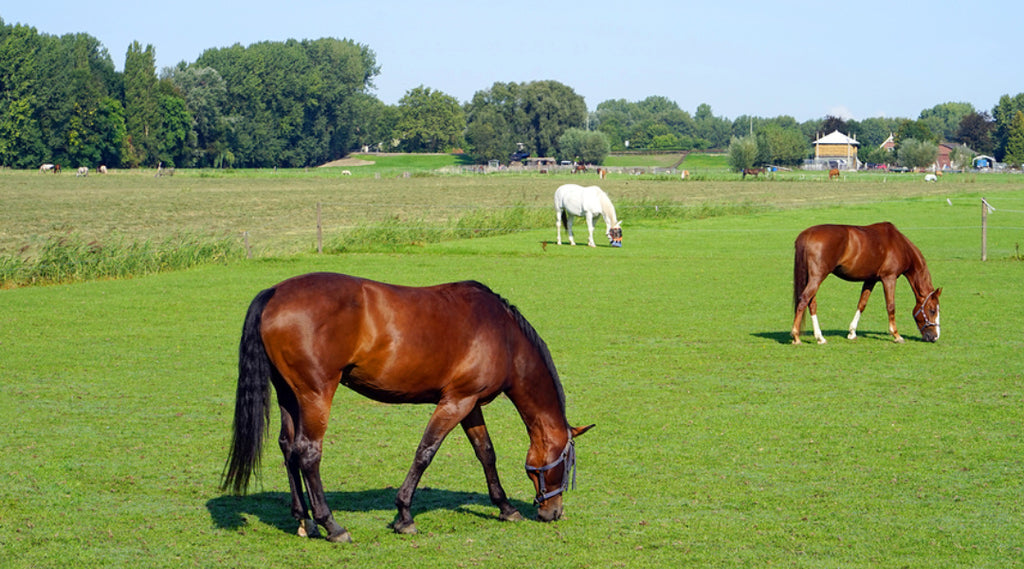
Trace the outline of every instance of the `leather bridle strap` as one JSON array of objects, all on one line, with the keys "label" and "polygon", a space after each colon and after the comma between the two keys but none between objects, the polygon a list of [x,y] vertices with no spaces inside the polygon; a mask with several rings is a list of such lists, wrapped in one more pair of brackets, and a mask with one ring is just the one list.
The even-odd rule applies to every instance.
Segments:
[{"label": "leather bridle strap", "polygon": [[[539,491],[534,501],[535,505],[539,505],[540,503],[560,494],[570,488],[570,479],[571,481],[571,488],[575,488],[576,480],[575,457],[574,442],[571,435],[566,446],[558,458],[553,462],[541,467],[533,467],[526,463],[525,468],[528,473],[533,473],[537,475]],[[558,488],[548,491],[545,482],[544,473],[557,467],[564,464],[565,471],[562,485]],[[571,480],[569,475],[571,471]]]}]

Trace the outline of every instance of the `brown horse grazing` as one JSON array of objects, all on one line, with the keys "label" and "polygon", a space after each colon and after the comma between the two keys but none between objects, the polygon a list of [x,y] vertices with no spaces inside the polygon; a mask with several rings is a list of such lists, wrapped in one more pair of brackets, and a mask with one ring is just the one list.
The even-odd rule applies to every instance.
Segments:
[{"label": "brown horse grazing", "polygon": [[[293,516],[300,522],[299,535],[318,535],[317,523],[327,529],[329,541],[352,541],[348,531],[336,523],[327,504],[319,470],[323,442],[334,394],[340,384],[373,399],[388,403],[436,403],[408,474],[396,495],[397,516],[392,527],[397,533],[416,533],[410,507],[416,487],[443,440],[456,425],[461,425],[483,466],[491,501],[500,509],[500,520],[519,520],[523,517],[510,503],[498,479],[495,453],[482,415],[482,407],[504,392],[516,407],[527,428],[530,443],[525,469],[535,488],[539,520],[557,521],[563,512],[562,494],[575,477],[574,439],[592,427],[572,428],[566,419],[564,393],[546,344],[516,308],[479,282],[461,282],[421,288],[396,286],[339,274],[317,273],[294,277],[257,294],[247,313],[240,343],[239,372],[232,443],[222,486],[243,494],[258,467],[269,414],[269,385],[273,383],[281,413],[280,444],[290,485]],[[312,518],[303,491],[308,489]]]},{"label": "brown horse grazing", "polygon": [[834,179],[838,179],[840,177],[840,173],[839,169],[834,168],[829,170],[828,175],[830,181]]},{"label": "brown horse grazing", "polygon": [[764,168],[752,168],[750,169],[743,169],[741,179],[745,179],[749,175],[755,176],[755,178],[764,172]]},{"label": "brown horse grazing", "polygon": [[864,283],[855,315],[850,325],[848,339],[855,339],[857,326],[873,287],[880,281],[883,286],[889,322],[889,330],[896,342],[904,341],[897,331],[895,320],[895,285],[899,276],[905,276],[911,287],[916,299],[913,316],[925,342],[934,342],[940,335],[939,298],[942,290],[933,288],[925,260],[919,249],[888,221],[867,226],[827,225],[813,226],[800,233],[795,242],[794,277],[794,297],[795,317],[791,333],[794,344],[799,344],[802,319],[805,309],[809,309],[816,339],[819,344],[825,343],[817,318],[816,293],[823,280],[831,273],[845,280]]}]

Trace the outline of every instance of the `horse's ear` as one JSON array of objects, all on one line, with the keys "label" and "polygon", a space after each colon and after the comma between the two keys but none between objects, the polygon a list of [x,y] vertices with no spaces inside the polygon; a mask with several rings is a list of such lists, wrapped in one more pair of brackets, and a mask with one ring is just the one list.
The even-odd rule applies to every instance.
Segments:
[{"label": "horse's ear", "polygon": [[585,427],[570,427],[572,434],[573,438],[578,437],[586,432],[595,426],[595,424],[592,424]]},{"label": "horse's ear", "polygon": [[936,290],[934,296],[938,302],[938,300],[942,292],[942,288],[940,287],[937,289]]},{"label": "horse's ear", "polygon": [[617,221],[617,222],[614,227],[622,229],[621,228],[622,222],[621,220]]}]

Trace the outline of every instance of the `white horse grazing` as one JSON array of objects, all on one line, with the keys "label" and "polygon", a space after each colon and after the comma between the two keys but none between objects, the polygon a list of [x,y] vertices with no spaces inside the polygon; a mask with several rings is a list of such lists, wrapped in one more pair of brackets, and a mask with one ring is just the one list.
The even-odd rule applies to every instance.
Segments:
[{"label": "white horse grazing", "polygon": [[76,177],[84,176],[88,176],[89,169],[90,168],[82,166],[84,167],[79,167],[76,174]]},{"label": "white horse grazing", "polygon": [[40,166],[39,171],[41,173],[51,171],[55,169],[55,165],[50,163],[45,163]]},{"label": "white horse grazing", "polygon": [[575,184],[566,184],[559,187],[554,194],[556,217],[557,243],[562,245],[561,230],[563,223],[568,233],[570,245],[575,245],[572,229],[572,223],[573,217],[585,217],[587,222],[589,237],[588,246],[596,247],[593,236],[594,230],[594,217],[599,214],[603,217],[606,228],[606,233],[612,247],[622,247],[621,221],[617,219],[615,209],[607,194],[597,186],[582,187]]}]

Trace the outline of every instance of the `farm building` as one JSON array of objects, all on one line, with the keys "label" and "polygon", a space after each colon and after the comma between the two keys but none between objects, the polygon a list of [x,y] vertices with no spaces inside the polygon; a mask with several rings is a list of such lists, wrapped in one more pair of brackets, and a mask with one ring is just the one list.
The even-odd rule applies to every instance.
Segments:
[{"label": "farm building", "polygon": [[857,152],[860,142],[836,130],[831,133],[814,141],[815,155],[813,162],[823,168],[857,169],[859,165]]}]

